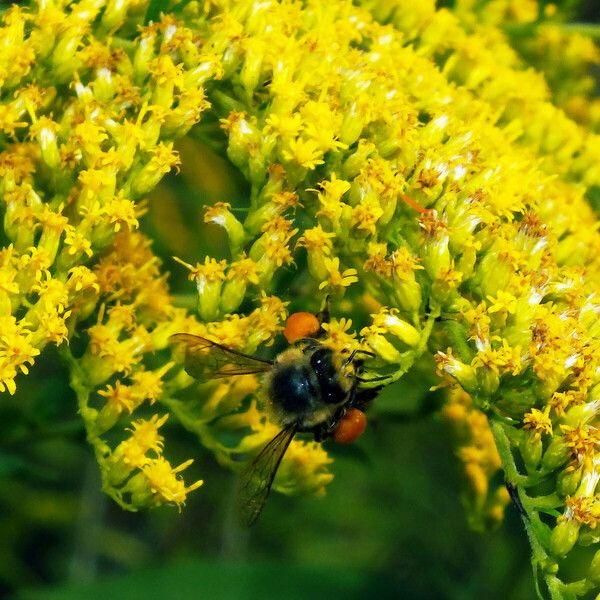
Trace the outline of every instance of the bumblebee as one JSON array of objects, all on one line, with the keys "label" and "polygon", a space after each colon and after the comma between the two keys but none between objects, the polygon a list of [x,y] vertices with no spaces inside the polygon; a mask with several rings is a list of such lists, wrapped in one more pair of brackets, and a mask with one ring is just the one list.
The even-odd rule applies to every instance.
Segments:
[{"label": "bumblebee", "polygon": [[[238,500],[241,520],[247,527],[256,521],[266,501],[282,458],[296,433],[311,433],[316,441],[320,442],[332,436],[341,443],[353,442],[364,430],[366,423],[364,411],[368,403],[375,397],[382,386],[360,390],[358,384],[363,380],[359,374],[361,362],[356,356],[369,352],[356,350],[346,356],[329,348],[314,338],[299,337],[296,332],[316,334],[321,323],[312,315],[319,325],[316,332],[314,323],[307,327],[306,318],[298,319],[295,312],[288,320],[285,335],[293,344],[270,361],[242,353],[202,337],[183,333],[172,335],[170,340],[176,354],[183,354],[186,373],[198,379],[205,380],[248,374],[264,374],[262,384],[271,418],[282,429],[241,473]],[[294,320],[303,322],[302,327],[291,327]]]}]

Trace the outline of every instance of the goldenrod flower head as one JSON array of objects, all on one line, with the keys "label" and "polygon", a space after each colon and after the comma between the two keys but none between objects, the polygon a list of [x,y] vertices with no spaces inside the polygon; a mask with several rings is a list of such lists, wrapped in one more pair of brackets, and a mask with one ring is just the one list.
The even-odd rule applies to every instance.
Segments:
[{"label": "goldenrod flower head", "polygon": [[310,493],[321,495],[325,494],[325,486],[333,480],[333,475],[326,470],[327,466],[333,461],[319,443],[294,441],[288,449],[275,482],[275,489],[285,494]]},{"label": "goldenrod flower head", "polygon": [[[543,21],[561,6],[538,11],[534,2],[455,3],[454,9],[436,10],[434,2],[314,3],[192,3],[138,29],[139,18],[149,3],[83,1],[40,3],[27,11],[15,5],[3,12],[0,27],[0,129],[5,134],[0,160],[0,199],[4,206],[5,248],[0,251],[0,390],[10,392],[49,343],[60,345],[103,476],[104,490],[130,511],[169,502],[180,506],[201,481],[186,487],[179,474],[190,462],[173,468],[163,454],[169,443],[157,432],[164,418],[138,419],[139,407],[158,402],[232,468],[274,435],[274,428],[251,395],[259,384],[254,377],[200,386],[203,398],[189,410],[172,397],[192,384],[189,375],[171,363],[167,349],[169,335],[186,330],[250,354],[273,343],[287,315],[287,306],[320,305],[331,294],[332,320],[322,326],[336,350],[370,348],[378,357],[365,363],[376,377],[381,362],[393,382],[432,355],[451,397],[443,412],[459,433],[458,456],[464,468],[467,503],[477,527],[498,519],[508,499],[505,489],[494,489],[493,478],[502,463],[509,483],[527,496],[528,523],[541,523],[535,564],[552,567],[596,526],[598,441],[600,237],[588,196],[600,183],[600,137],[570,118],[598,127],[598,103],[586,101],[593,84],[584,74],[600,57],[590,40]],[[183,263],[196,285],[199,306],[195,316],[173,306],[164,269],[139,227],[147,195],[180,161],[175,142],[200,121],[197,135],[220,147],[248,183],[248,197],[207,207],[205,220],[225,228],[230,249],[227,259],[203,257],[198,265]],[[274,486],[285,491],[321,491],[330,478],[323,446],[293,441]],[[537,518],[541,480],[560,518]],[[240,439],[226,447],[214,434],[216,424]],[[591,564],[585,587],[600,580],[600,558]],[[514,23],[530,26],[533,35],[514,37]],[[374,321],[355,336],[350,323],[367,323],[370,312]],[[523,60],[535,60],[545,74],[523,67]],[[88,344],[71,354],[69,341]]]},{"label": "goldenrod flower head", "polygon": [[327,323],[323,323],[322,327],[326,333],[326,337],[324,343],[332,348],[337,352],[350,351],[357,348],[356,333],[353,331],[349,332],[352,326],[352,322],[350,319],[342,318],[340,320],[334,319]]},{"label": "goldenrod flower head", "polygon": [[564,440],[569,450],[571,456],[571,460],[580,464],[592,459],[596,450],[596,446],[600,443],[600,433],[597,428],[585,424],[581,424],[576,426],[560,425],[560,430],[564,437]]},{"label": "goldenrod flower head", "polygon": [[384,307],[377,313],[371,315],[373,322],[369,330],[382,334],[388,334],[396,338],[408,346],[416,346],[420,341],[421,337],[418,331],[411,325],[398,316],[399,310],[395,308],[388,308]]},{"label": "goldenrod flower head", "polygon": [[340,261],[339,257],[324,257],[323,262],[328,274],[327,279],[321,282],[319,286],[319,290],[326,289],[330,289],[338,292],[351,285],[354,283],[358,282],[357,270],[353,268],[350,268],[340,271]]},{"label": "goldenrod flower head", "polygon": [[146,479],[146,484],[152,496],[150,500],[151,504],[162,504],[163,502],[174,503],[180,508],[184,504],[188,494],[202,485],[203,481],[199,480],[186,487],[184,481],[177,475],[193,463],[191,459],[183,463],[176,467],[172,467],[164,457],[161,456],[156,459],[142,466],[142,471]]},{"label": "goldenrod flower head", "polygon": [[543,434],[552,434],[552,424],[547,411],[543,412],[533,407],[530,412],[525,414],[523,420],[523,429],[533,431],[534,435],[539,438]]},{"label": "goldenrod flower head", "polygon": [[19,322],[12,316],[0,316],[0,391],[8,390],[13,395],[16,390],[15,378],[18,372],[28,374],[28,366],[33,365],[35,356],[39,355],[40,351],[31,344],[32,333],[27,327],[27,323],[23,321]]},{"label": "goldenrod flower head", "polygon": [[438,367],[438,371],[442,376],[445,372],[457,381],[466,392],[476,392],[478,385],[476,371],[472,366],[463,363],[453,356],[451,347],[444,352],[438,351],[435,358]]}]

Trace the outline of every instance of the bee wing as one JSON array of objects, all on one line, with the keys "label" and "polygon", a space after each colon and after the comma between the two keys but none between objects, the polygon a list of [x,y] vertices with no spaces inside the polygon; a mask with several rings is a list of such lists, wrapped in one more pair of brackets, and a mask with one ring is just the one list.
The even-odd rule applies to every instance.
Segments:
[{"label": "bee wing", "polygon": [[262,373],[269,370],[274,363],[247,355],[202,337],[185,333],[171,335],[169,340],[175,355],[181,357],[184,363],[186,372],[192,377],[202,380],[207,380],[217,378],[224,378],[237,375]]},{"label": "bee wing", "polygon": [[241,522],[246,526],[250,526],[256,521],[262,510],[269,494],[277,471],[283,457],[298,429],[298,423],[292,423],[283,429],[268,443],[254,460],[241,472],[238,493],[239,513]]}]

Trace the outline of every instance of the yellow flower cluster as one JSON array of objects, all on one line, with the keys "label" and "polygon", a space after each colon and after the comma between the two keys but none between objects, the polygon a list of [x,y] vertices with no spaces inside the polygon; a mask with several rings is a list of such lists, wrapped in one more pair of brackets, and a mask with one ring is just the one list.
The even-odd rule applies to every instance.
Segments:
[{"label": "yellow flower cluster", "polygon": [[[596,432],[600,365],[600,235],[585,193],[600,183],[600,136],[585,130],[552,103],[544,78],[525,66],[496,25],[509,19],[527,23],[536,3],[493,3],[501,15],[477,27],[469,3],[459,2],[455,14],[428,2],[371,0],[358,7],[346,0],[188,3],[176,14],[138,28],[147,1],[47,0],[29,13],[15,6],[4,12],[0,48],[0,174],[6,244],[0,254],[0,389],[14,392],[16,375],[26,372],[47,343],[60,344],[102,472],[105,490],[130,510],[170,502],[180,505],[199,482],[186,486],[178,474],[189,462],[173,468],[163,456],[162,417],[151,406],[160,403],[224,463],[234,468],[275,434],[253,397],[259,382],[253,377],[195,384],[166,351],[169,334],[193,332],[249,354],[274,342],[289,311],[316,309],[328,295],[333,318],[325,328],[326,342],[337,350],[364,349],[376,355],[365,363],[366,374],[397,381],[419,360],[435,356],[438,372],[453,392],[445,414],[462,432],[459,439],[474,523],[499,520],[506,497],[504,491],[490,492],[489,480],[501,465],[530,520],[538,561],[555,580],[563,556],[595,526],[598,443]],[[227,156],[249,183],[249,196],[242,214],[223,201],[208,207],[204,219],[225,229],[230,247],[227,258],[204,257],[195,265],[179,259],[196,285],[198,320],[173,306],[161,266],[138,229],[145,197],[180,160],[172,142],[201,120],[225,142]],[[325,470],[330,459],[319,445],[294,440],[275,486],[284,491],[321,491],[331,477]],[[553,490],[551,501],[532,492],[540,481]],[[554,520],[541,521],[536,514],[550,503]],[[364,326],[357,335],[344,311]],[[105,434],[113,428],[121,437],[110,445]],[[232,431],[240,436],[237,445],[222,441]]]},{"label": "yellow flower cluster", "polygon": [[[587,420],[593,421],[598,368],[597,287],[600,263],[596,217],[583,198],[586,190],[600,182],[597,159],[600,137],[585,131],[549,101],[550,93],[541,76],[526,68],[496,29],[469,29],[456,15],[427,3],[366,2],[372,14],[344,3],[310,3],[303,9],[289,3],[237,3],[235,8],[215,9],[222,17],[211,22],[211,43],[228,47],[223,72],[232,85],[231,101],[215,108],[228,138],[228,156],[252,185],[248,219],[223,226],[250,245],[249,256],[272,280],[283,266],[306,264],[311,280],[303,283],[307,295],[330,293],[334,308],[345,306],[343,297],[356,299],[366,292],[376,311],[358,341],[376,354],[368,370],[388,372],[391,381],[400,378],[429,348],[435,352],[439,371],[452,386],[460,385],[471,397],[473,422],[475,442],[468,442],[462,455],[478,498],[487,498],[486,481],[500,466],[491,448],[492,432],[512,486],[532,485],[544,477],[554,481],[560,494],[552,510],[566,509],[567,487],[562,476],[596,453],[590,434],[576,436],[563,427],[584,426],[570,411],[588,406]],[[545,546],[547,564],[555,564],[566,550],[553,541]],[[282,191],[297,195],[298,201],[283,208],[274,198]],[[557,394],[568,394],[577,404],[557,412]],[[549,540],[554,528],[538,521],[540,540]],[[480,447],[487,458],[477,463],[467,449]],[[519,490],[528,511],[537,511],[534,497],[528,505],[524,488]],[[528,472],[520,474],[513,460],[517,453]],[[595,489],[588,484],[578,493],[595,495]],[[480,409],[493,421],[488,431]],[[199,289],[201,303],[210,297]],[[499,507],[507,496],[499,491]],[[266,242],[277,242],[277,253]],[[300,235],[294,246],[295,227]]]},{"label": "yellow flower cluster", "polygon": [[[592,70],[600,65],[600,52],[592,37],[586,34],[587,26],[569,23],[570,14],[576,6],[569,3],[539,3],[534,0],[517,2],[509,0],[494,0],[487,2],[473,2],[469,0],[460,0],[453,11],[469,31],[486,31],[491,44],[495,39],[502,44],[502,53],[506,55],[506,39],[521,57],[543,74],[550,91],[553,103],[563,108],[570,117],[596,131],[600,132],[600,101],[594,94],[596,83]],[[593,24],[589,29],[590,34],[593,30]]]},{"label": "yellow flower cluster", "polygon": [[[166,345],[171,320],[186,319],[173,309],[157,259],[149,252],[148,241],[136,231],[144,205],[138,202],[179,161],[171,140],[189,130],[208,106],[201,86],[207,78],[218,75],[218,64],[211,57],[197,58],[193,66],[205,65],[204,72],[181,68],[179,56],[193,48],[189,38],[163,34],[174,25],[167,20],[138,32],[138,51],[127,53],[113,33],[126,22],[128,7],[97,0],[77,2],[45,2],[29,12],[15,4],[4,12],[0,35],[0,129],[3,134],[0,162],[5,245],[1,252],[1,316],[2,323],[0,389],[15,393],[17,373],[25,373],[47,344],[56,344],[71,368],[73,386],[78,395],[81,415],[101,466],[105,490],[129,509],[169,502],[181,505],[194,484],[186,488],[177,473],[186,465],[173,469],[164,457],[156,429],[164,422],[156,415],[135,421],[131,435],[113,448],[101,437],[122,419],[118,427],[125,435],[130,416],[141,405],[153,403],[162,395],[163,377],[172,364],[153,369],[144,366],[144,355]],[[83,334],[89,341],[86,348],[72,351],[66,342]],[[119,462],[124,449],[138,458]]]},{"label": "yellow flower cluster", "polygon": [[492,432],[485,414],[474,406],[471,397],[462,390],[454,388],[441,412],[451,429],[457,449],[457,457],[462,462],[465,484],[462,500],[466,507],[470,525],[476,530],[482,531],[499,524],[502,520],[505,508],[509,501],[509,494],[503,485],[493,487],[490,482],[503,466],[494,442]]}]

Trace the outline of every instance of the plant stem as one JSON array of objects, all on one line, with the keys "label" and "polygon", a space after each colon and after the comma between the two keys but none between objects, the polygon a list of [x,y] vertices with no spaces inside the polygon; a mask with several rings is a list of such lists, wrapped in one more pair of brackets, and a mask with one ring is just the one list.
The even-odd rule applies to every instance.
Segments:
[{"label": "plant stem", "polygon": [[531,563],[538,597],[544,599],[540,590],[538,577],[540,568],[552,600],[566,600],[562,592],[562,582],[552,573],[547,570],[556,563],[547,553],[540,539],[540,532],[537,530],[543,526],[532,506],[535,504],[526,494],[522,488],[528,482],[528,478],[518,472],[510,446],[509,440],[502,423],[490,416],[490,425],[502,463],[507,483],[516,488],[521,504],[519,508],[526,533],[529,540],[532,553]]}]

